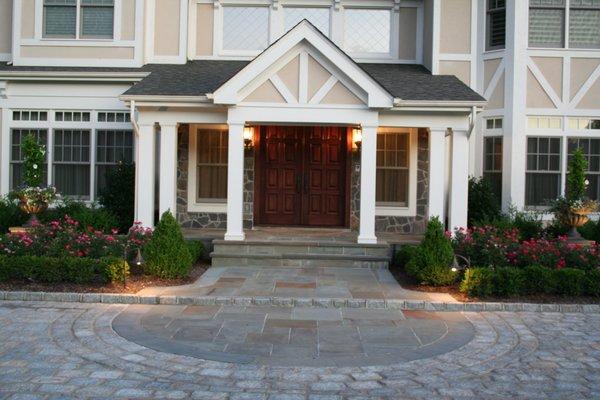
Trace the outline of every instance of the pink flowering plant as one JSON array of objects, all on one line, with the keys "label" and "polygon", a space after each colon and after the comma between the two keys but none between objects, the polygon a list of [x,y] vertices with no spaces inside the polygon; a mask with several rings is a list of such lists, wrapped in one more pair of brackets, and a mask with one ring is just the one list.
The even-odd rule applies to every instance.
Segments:
[{"label": "pink flowering plant", "polygon": [[92,258],[96,259],[109,256],[119,257],[130,256],[132,252],[136,252],[138,248],[142,248],[152,236],[152,229],[142,227],[140,223],[135,223],[126,236],[117,235],[118,229],[113,229],[109,235],[88,226],[83,228],[80,223],[66,214],[62,219],[51,221],[45,225],[39,224],[28,231],[0,236],[0,254],[11,255],[30,255],[60,257],[64,256]]},{"label": "pink flowering plant", "polygon": [[549,239],[545,238],[535,238],[528,240],[520,241],[518,229],[502,229],[490,226],[457,230],[453,242],[455,252],[469,259],[472,265],[482,267],[526,267],[535,265],[555,269],[569,268],[586,269],[593,269],[600,267],[600,246],[596,244],[585,246],[568,242],[566,237],[561,237]]}]

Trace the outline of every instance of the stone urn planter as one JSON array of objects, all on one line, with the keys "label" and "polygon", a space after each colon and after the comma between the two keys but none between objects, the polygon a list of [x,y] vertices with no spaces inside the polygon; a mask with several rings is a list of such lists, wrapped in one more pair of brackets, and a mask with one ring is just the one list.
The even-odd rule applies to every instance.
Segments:
[{"label": "stone urn planter", "polygon": [[39,224],[37,215],[45,211],[48,207],[49,203],[56,199],[56,189],[53,187],[47,187],[43,188],[39,187],[26,187],[14,193],[19,202],[19,207],[22,211],[30,216],[29,220],[25,223],[24,227],[28,228],[33,227]]}]

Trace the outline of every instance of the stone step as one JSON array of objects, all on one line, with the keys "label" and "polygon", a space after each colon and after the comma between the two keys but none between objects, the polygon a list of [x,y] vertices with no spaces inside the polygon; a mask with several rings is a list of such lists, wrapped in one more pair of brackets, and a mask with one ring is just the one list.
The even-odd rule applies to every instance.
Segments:
[{"label": "stone step", "polygon": [[351,268],[389,268],[389,257],[385,257],[373,255],[329,254],[284,253],[280,254],[252,254],[236,252],[229,252],[225,253],[214,251],[211,255],[212,261],[212,265],[221,267],[232,266],[250,266],[273,267],[328,267]]},{"label": "stone step", "polygon": [[278,255],[291,254],[345,256],[357,256],[380,257],[389,259],[391,256],[391,249],[389,245],[385,244],[376,244],[368,245],[352,243],[319,242],[287,241],[266,242],[264,241],[231,241],[215,240],[213,243],[213,250],[215,254],[264,255]]}]

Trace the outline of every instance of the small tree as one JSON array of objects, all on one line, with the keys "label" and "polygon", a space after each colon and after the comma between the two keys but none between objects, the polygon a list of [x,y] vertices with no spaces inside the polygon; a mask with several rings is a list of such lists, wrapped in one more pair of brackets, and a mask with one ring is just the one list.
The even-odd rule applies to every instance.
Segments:
[{"label": "small tree", "polygon": [[489,181],[489,180],[483,177],[478,179],[473,177],[469,179],[468,210],[468,223],[470,227],[479,223],[488,223],[493,222],[502,218],[502,213],[500,207],[500,202],[495,194]]},{"label": "small tree", "polygon": [[445,234],[444,227],[436,216],[429,221],[424,238],[420,245],[414,250],[411,258],[406,265],[406,272],[421,282],[438,286],[451,284],[456,277],[456,273],[451,270],[450,266],[454,257],[454,253],[450,239]]},{"label": "small tree", "polygon": [[99,195],[99,201],[102,206],[118,218],[118,225],[120,232],[127,232],[133,223],[134,217],[134,210],[135,196],[134,192],[135,182],[135,165],[120,163],[114,169],[107,170],[106,177],[106,185]]},{"label": "small tree", "polygon": [[586,174],[588,167],[588,163],[583,153],[578,147],[572,155],[568,165],[568,171],[566,189],[566,198],[570,203],[583,200],[586,194],[587,187],[586,180]]},{"label": "small tree", "polygon": [[25,186],[34,187],[41,187],[43,180],[43,171],[42,167],[45,160],[45,147],[39,143],[36,137],[32,134],[27,134],[24,139],[21,146],[23,155],[23,178]]},{"label": "small tree", "polygon": [[192,257],[185,241],[179,225],[173,216],[170,211],[166,211],[161,217],[160,221],[156,227],[152,237],[143,249],[145,261],[144,269],[146,273],[157,277],[171,279],[186,277],[192,265]]}]

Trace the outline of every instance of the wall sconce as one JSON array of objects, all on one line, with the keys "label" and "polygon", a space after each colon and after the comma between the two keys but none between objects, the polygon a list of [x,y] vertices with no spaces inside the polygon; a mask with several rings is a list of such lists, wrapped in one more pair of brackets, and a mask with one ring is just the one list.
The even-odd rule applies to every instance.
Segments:
[{"label": "wall sconce", "polygon": [[355,145],[357,150],[360,151],[362,143],[362,128],[360,127],[356,127],[352,129],[352,140]]},{"label": "wall sconce", "polygon": [[253,147],[254,132],[254,128],[251,126],[247,125],[245,126],[244,127],[243,136],[245,149],[252,149]]}]

